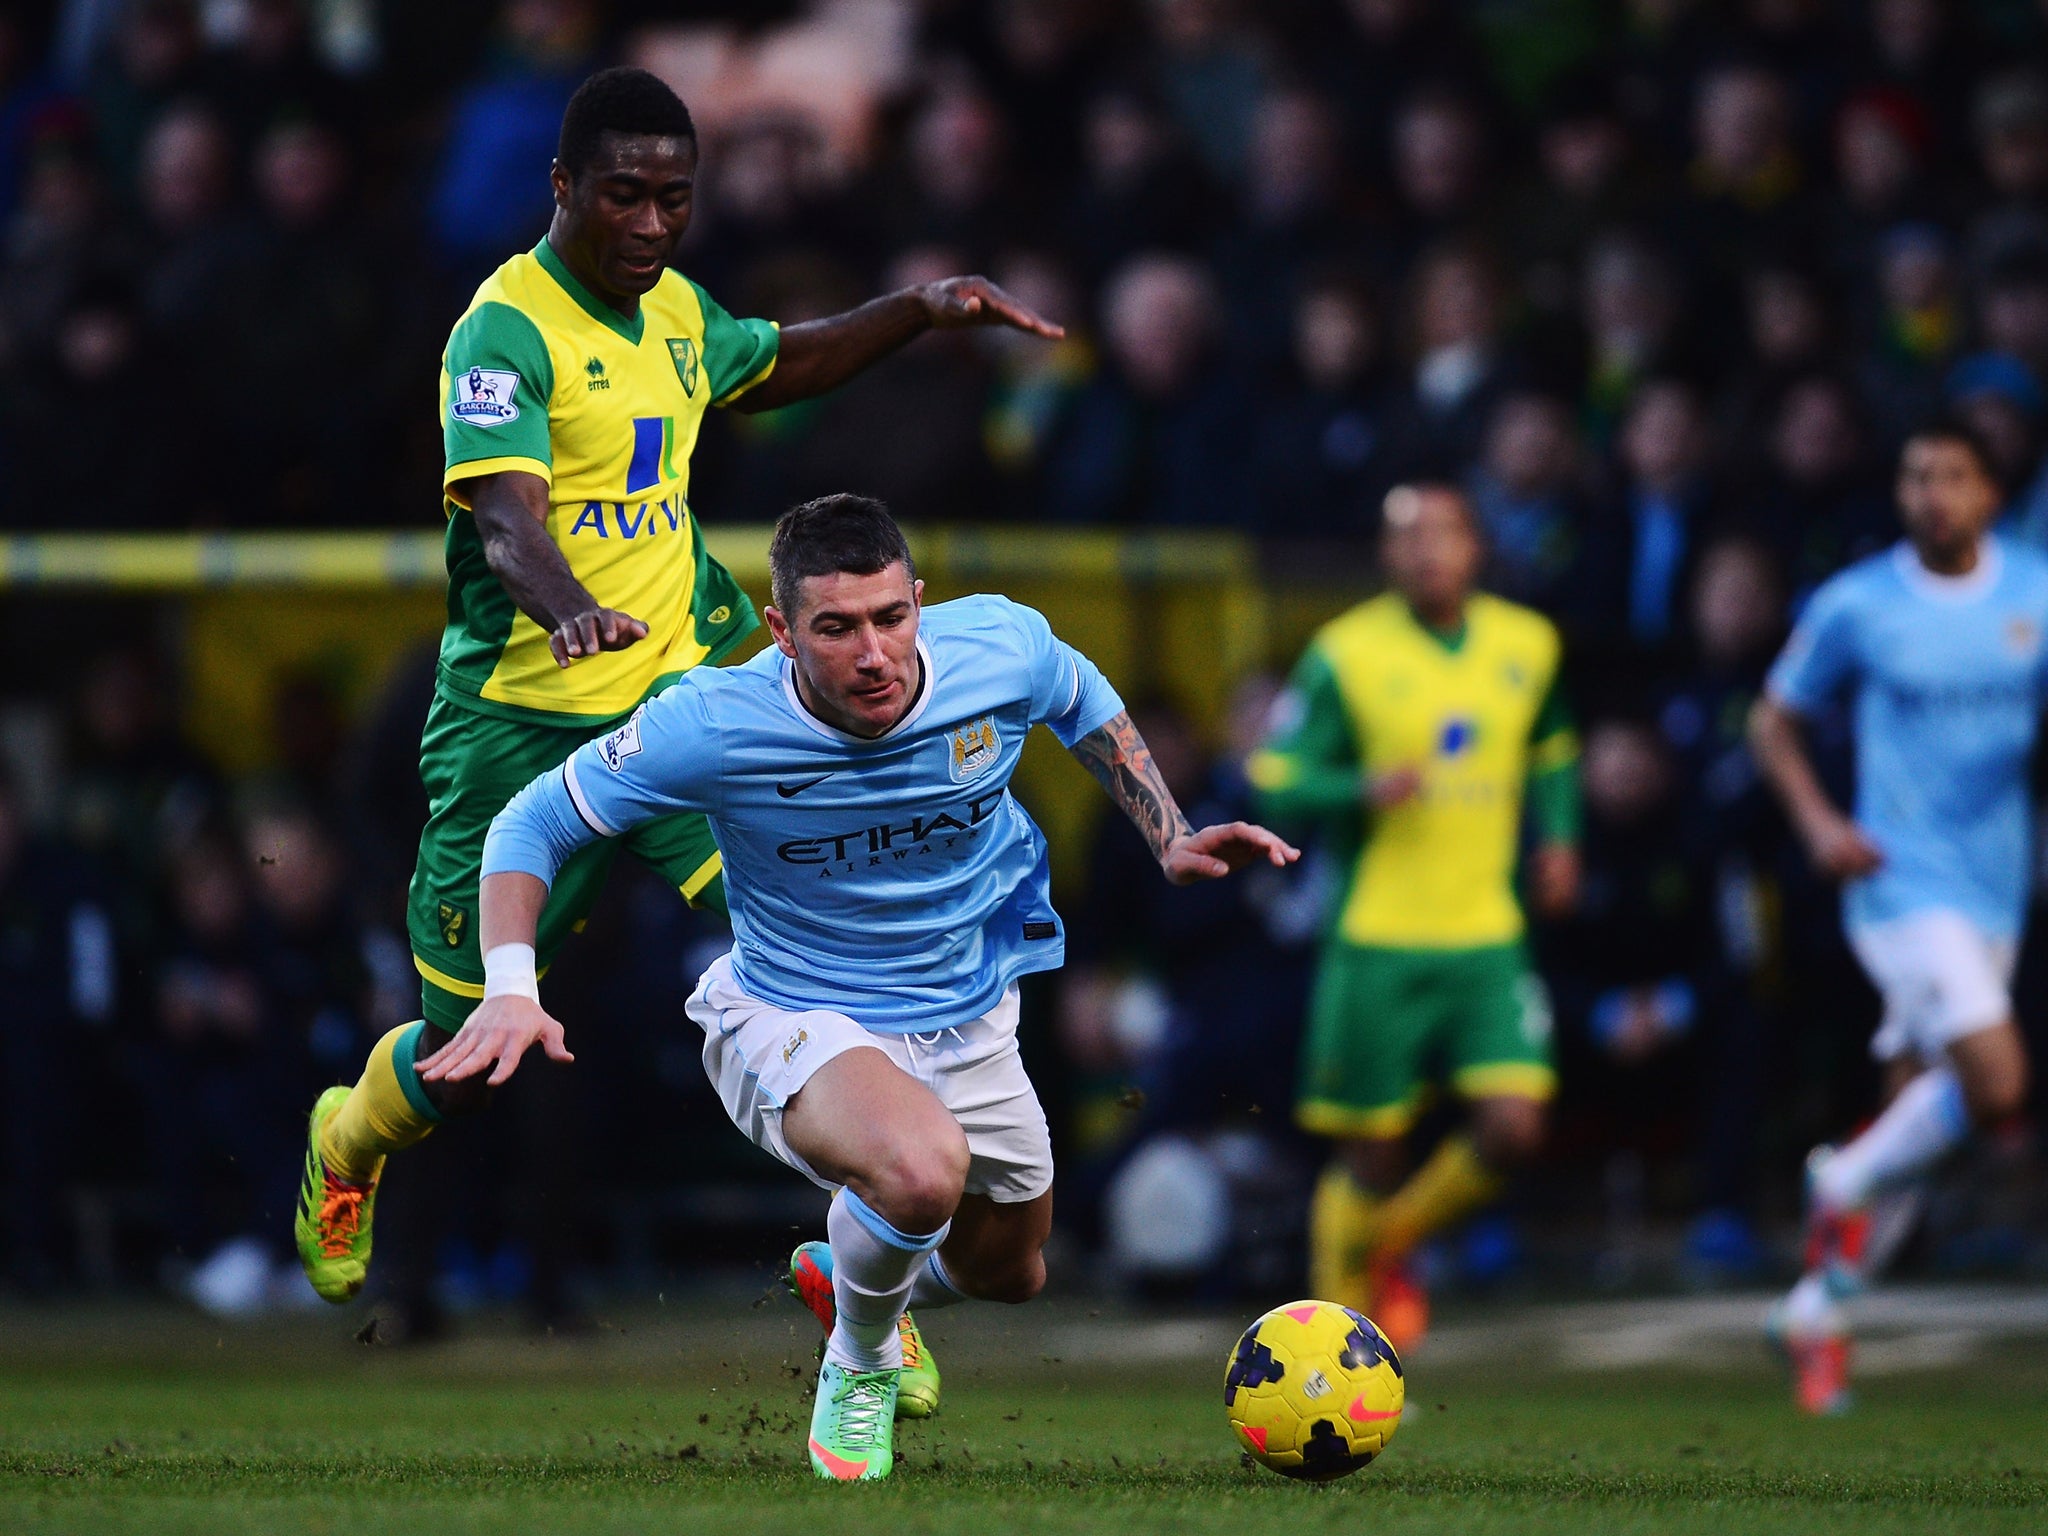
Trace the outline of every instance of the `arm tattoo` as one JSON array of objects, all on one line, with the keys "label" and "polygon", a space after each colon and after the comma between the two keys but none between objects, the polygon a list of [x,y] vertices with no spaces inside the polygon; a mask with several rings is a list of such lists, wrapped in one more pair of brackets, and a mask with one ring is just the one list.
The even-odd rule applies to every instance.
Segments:
[{"label": "arm tattoo", "polygon": [[1078,740],[1070,750],[1087,767],[1142,834],[1155,857],[1162,860],[1170,846],[1191,835],[1193,830],[1158,772],[1151,753],[1127,712],[1119,712],[1112,720]]}]

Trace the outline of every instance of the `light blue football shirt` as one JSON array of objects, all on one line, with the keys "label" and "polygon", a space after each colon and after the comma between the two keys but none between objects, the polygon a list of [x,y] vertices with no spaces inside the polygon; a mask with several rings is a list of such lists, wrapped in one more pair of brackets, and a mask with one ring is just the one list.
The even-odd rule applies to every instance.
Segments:
[{"label": "light blue football shirt", "polygon": [[991,1011],[1016,976],[1061,965],[1065,933],[1051,904],[1045,837],[1008,790],[1028,730],[1043,721],[1066,746],[1116,717],[1124,705],[1093,663],[1056,638],[1040,613],[998,596],[975,596],[924,608],[918,637],[924,683],[907,716],[880,739],[855,738],[819,720],[799,701],[792,663],[772,647],[735,669],[695,668],[611,734],[593,741],[519,792],[491,825],[482,872],[526,871],[548,882],[576,848],[665,813],[705,813],[721,852],[734,936],[733,972],[745,993],[790,1010],[834,1009],[881,1033],[923,1032],[958,1025]]},{"label": "light blue football shirt", "polygon": [[1960,911],[1994,938],[2015,938],[2025,920],[2032,846],[2028,774],[2044,697],[2044,631],[2048,631],[2048,560],[2025,547],[1987,537],[1977,569],[1962,578],[1930,574],[1905,542],[1850,567],[1817,590],[1770,675],[1767,689],[1779,702],[1808,717],[1845,697],[1851,702],[1857,777],[1855,817],[1885,857],[1882,868],[1845,889],[1845,918],[1852,927],[1884,922],[1933,907]]}]

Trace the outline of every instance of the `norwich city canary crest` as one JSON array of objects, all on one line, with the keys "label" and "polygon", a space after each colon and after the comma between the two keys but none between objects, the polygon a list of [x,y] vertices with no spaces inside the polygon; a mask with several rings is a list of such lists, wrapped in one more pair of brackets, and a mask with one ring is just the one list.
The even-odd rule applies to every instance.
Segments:
[{"label": "norwich city canary crest", "polygon": [[677,373],[687,396],[694,397],[699,375],[698,353],[694,340],[690,338],[669,338],[667,342]]},{"label": "norwich city canary crest", "polygon": [[443,902],[438,904],[438,918],[441,935],[449,948],[460,947],[467,920],[467,913],[462,909]]}]

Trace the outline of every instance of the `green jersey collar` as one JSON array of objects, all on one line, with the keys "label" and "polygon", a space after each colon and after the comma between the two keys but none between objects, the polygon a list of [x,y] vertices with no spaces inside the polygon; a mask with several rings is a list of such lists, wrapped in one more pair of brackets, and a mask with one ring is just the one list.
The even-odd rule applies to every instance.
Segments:
[{"label": "green jersey collar", "polygon": [[1470,630],[1469,604],[1461,613],[1458,623],[1449,630],[1440,629],[1427,623],[1405,600],[1402,605],[1412,624],[1426,635],[1443,647],[1447,653],[1454,655],[1460,651],[1468,638]]},{"label": "green jersey collar", "polygon": [[573,274],[555,251],[547,237],[543,236],[532,253],[542,266],[586,313],[636,347],[640,344],[645,328],[645,309],[642,305],[630,320],[590,292]]}]

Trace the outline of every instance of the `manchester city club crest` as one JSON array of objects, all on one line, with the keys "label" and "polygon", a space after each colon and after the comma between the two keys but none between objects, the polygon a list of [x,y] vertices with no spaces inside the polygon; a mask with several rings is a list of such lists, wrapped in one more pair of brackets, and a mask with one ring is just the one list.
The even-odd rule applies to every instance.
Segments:
[{"label": "manchester city club crest", "polygon": [[976,720],[953,729],[949,734],[949,776],[955,784],[964,784],[984,773],[999,760],[1001,749],[1001,741],[993,715],[985,715]]}]

